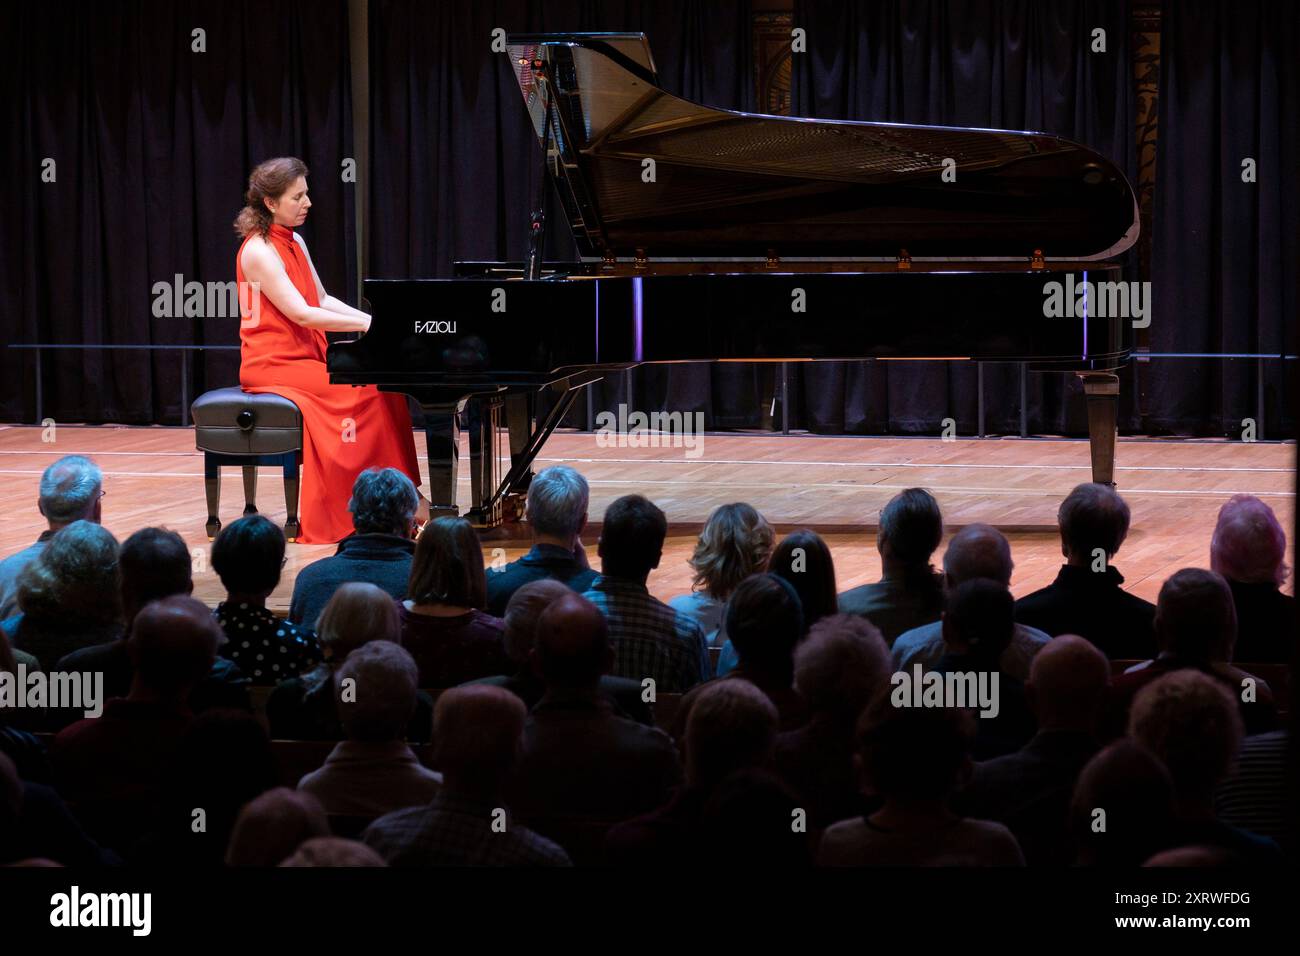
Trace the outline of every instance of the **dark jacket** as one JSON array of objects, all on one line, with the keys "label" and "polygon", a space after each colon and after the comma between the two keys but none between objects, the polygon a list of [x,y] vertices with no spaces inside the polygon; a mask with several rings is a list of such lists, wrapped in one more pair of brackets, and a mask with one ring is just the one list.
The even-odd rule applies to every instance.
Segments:
[{"label": "dark jacket", "polygon": [[314,627],[321,612],[340,585],[351,582],[364,582],[374,584],[398,600],[405,598],[414,550],[414,541],[397,535],[375,533],[371,534],[354,534],[340,541],[335,555],[318,560],[304,567],[296,577],[288,616],[290,621]]},{"label": "dark jacket", "polygon": [[1229,580],[1237,615],[1238,628],[1233,660],[1242,662],[1287,664],[1291,659],[1296,639],[1296,601],[1294,597],[1283,593],[1272,583],[1244,583]]},{"label": "dark jacket", "polygon": [[[124,697],[129,693],[133,675],[133,668],[124,639],[110,643],[82,649],[67,655],[57,662],[55,669],[59,671],[104,673],[103,696],[105,700],[117,697]],[[232,661],[218,656],[208,677],[195,686],[189,702],[191,711],[197,713],[213,708],[231,708],[251,711],[252,707],[249,695],[249,681]],[[73,720],[80,720],[83,716],[79,711],[68,714],[51,711],[52,730],[65,726]]]},{"label": "dark jacket", "polygon": [[104,624],[80,626],[67,626],[53,621],[39,621],[22,612],[0,624],[0,629],[14,649],[24,651],[36,657],[42,670],[48,673],[53,670],[62,658],[78,650],[112,642],[120,638],[124,632],[121,624]]},{"label": "dark jacket", "polygon": [[558,580],[579,594],[589,589],[598,574],[594,570],[580,566],[572,551],[551,544],[536,544],[527,554],[497,570],[489,568],[487,572],[487,613],[497,617],[503,616],[510,597],[522,586],[533,581],[548,579]]},{"label": "dark jacket", "polygon": [[1077,634],[1090,641],[1111,659],[1148,659],[1157,652],[1153,623],[1155,611],[1154,605],[1122,590],[1123,577],[1112,565],[1100,572],[1093,572],[1089,567],[1064,565],[1053,583],[1016,601],[1014,614],[1016,622],[1040,629],[1052,637],[1064,634]]},{"label": "dark jacket", "polygon": [[1020,843],[1027,865],[1068,866],[1073,860],[1074,850],[1064,825],[1078,774],[1099,748],[1092,734],[1078,731],[1048,730],[1038,732],[1021,750],[977,764],[964,789],[953,800],[954,809],[965,816],[1002,823],[1010,829]]},{"label": "dark jacket", "polygon": [[[628,718],[648,726],[654,726],[653,715],[649,706],[642,698],[642,688],[640,683],[634,680],[606,675],[600,678],[599,690],[614,705],[616,715]],[[545,683],[525,668],[515,674],[494,676],[469,681],[465,686],[478,684],[502,687],[521,699],[530,711],[545,694]]]},{"label": "dark jacket", "polygon": [[942,614],[943,598],[942,576],[932,571],[928,571],[911,578],[887,577],[876,583],[865,584],[840,594],[838,598],[838,612],[863,617],[879,629],[887,645],[892,647],[896,638],[906,631],[939,620]]},{"label": "dark jacket", "polygon": [[[333,678],[328,678],[319,683],[306,677],[297,677],[279,683],[271,692],[266,702],[266,715],[272,739],[328,741],[343,739],[344,735],[338,712],[338,704]],[[421,689],[416,696],[416,705],[407,729],[407,740],[412,743],[428,743],[432,734],[433,700]]]},{"label": "dark jacket", "polygon": [[1195,669],[1219,681],[1237,702],[1246,735],[1251,736],[1272,731],[1277,725],[1277,709],[1271,688],[1266,681],[1256,678],[1254,700],[1243,700],[1243,680],[1254,675],[1249,675],[1230,664],[1192,661],[1173,654],[1162,654],[1140,669],[1122,674],[1112,679],[1103,720],[1103,730],[1106,736],[1120,736],[1125,733],[1132,704],[1140,690],[1161,676],[1183,669]]},{"label": "dark jacket", "polygon": [[558,816],[571,820],[617,822],[660,807],[682,777],[675,745],[664,732],[615,715],[612,705],[600,695],[569,691],[549,691],[533,709],[525,724],[519,760],[516,765],[509,804],[523,822],[547,836],[544,820]]}]

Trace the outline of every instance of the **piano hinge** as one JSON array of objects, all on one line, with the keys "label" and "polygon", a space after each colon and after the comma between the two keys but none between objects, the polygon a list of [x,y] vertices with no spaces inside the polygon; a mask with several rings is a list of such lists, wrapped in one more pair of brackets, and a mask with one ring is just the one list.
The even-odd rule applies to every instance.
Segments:
[{"label": "piano hinge", "polygon": [[645,270],[647,266],[647,258],[645,248],[637,248],[635,251],[634,266],[636,270],[641,271]]},{"label": "piano hinge", "polygon": [[1030,268],[1034,270],[1041,270],[1045,269],[1045,260],[1041,249],[1035,249],[1030,261]]},{"label": "piano hinge", "polygon": [[608,249],[603,252],[601,269],[605,271],[612,271],[616,268],[617,262],[617,258],[612,250]]},{"label": "piano hinge", "polygon": [[766,261],[765,268],[769,269],[774,269],[778,268],[780,262],[779,258],[774,249],[768,249],[766,255]]},{"label": "piano hinge", "polygon": [[905,248],[900,250],[897,260],[897,270],[908,270],[911,268],[912,258]]}]

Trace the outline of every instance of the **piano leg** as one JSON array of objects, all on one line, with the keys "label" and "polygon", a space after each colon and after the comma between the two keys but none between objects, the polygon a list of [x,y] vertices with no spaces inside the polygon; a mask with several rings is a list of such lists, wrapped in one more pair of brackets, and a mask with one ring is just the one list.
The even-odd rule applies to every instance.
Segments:
[{"label": "piano leg", "polygon": [[455,516],[459,514],[456,503],[459,443],[459,426],[457,416],[458,403],[442,404],[422,404],[425,420],[426,446],[429,474],[429,487],[428,496],[431,502],[430,517]]},{"label": "piano leg", "polygon": [[494,527],[501,521],[500,503],[494,500],[498,479],[497,449],[496,444],[502,400],[495,396],[475,396],[467,402],[467,426],[469,433],[471,485],[471,507],[466,517],[477,526]]},{"label": "piano leg", "polygon": [[[506,399],[506,418],[509,435],[512,469],[519,464],[527,452],[532,429],[532,423],[535,413],[536,393],[531,391],[520,394],[511,394]],[[534,474],[528,466],[514,489],[525,493]]]},{"label": "piano leg", "polygon": [[1086,398],[1089,427],[1092,481],[1114,487],[1114,467],[1118,413],[1119,379],[1115,373],[1078,373],[1082,382]]}]

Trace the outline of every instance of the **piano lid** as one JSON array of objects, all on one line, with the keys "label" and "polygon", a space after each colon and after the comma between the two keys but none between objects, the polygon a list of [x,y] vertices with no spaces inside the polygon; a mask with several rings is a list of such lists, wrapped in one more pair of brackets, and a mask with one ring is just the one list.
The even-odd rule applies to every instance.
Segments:
[{"label": "piano lid", "polygon": [[913,257],[947,259],[1027,259],[1039,249],[1047,259],[1101,259],[1117,255],[1135,243],[1139,230],[1136,199],[1123,173],[1107,159],[1082,145],[1045,133],[806,119],[743,113],[697,105],[661,90],[646,38],[641,34],[559,34],[508,36],[507,47],[534,128],[543,140],[548,98],[554,98],[548,161],[582,257],[629,256],[643,248],[648,258],[735,257],[894,258],[904,249]]}]

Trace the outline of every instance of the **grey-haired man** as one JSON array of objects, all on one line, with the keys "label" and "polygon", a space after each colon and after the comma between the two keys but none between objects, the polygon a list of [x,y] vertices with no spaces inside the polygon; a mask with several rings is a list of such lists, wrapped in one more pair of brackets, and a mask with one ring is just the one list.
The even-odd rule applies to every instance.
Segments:
[{"label": "grey-haired man", "polygon": [[59,459],[46,468],[40,481],[38,507],[48,526],[33,544],[0,562],[0,621],[17,614],[17,580],[22,570],[41,553],[46,543],[56,532],[78,520],[101,522],[102,472],[94,462],[84,456],[70,455]]}]

